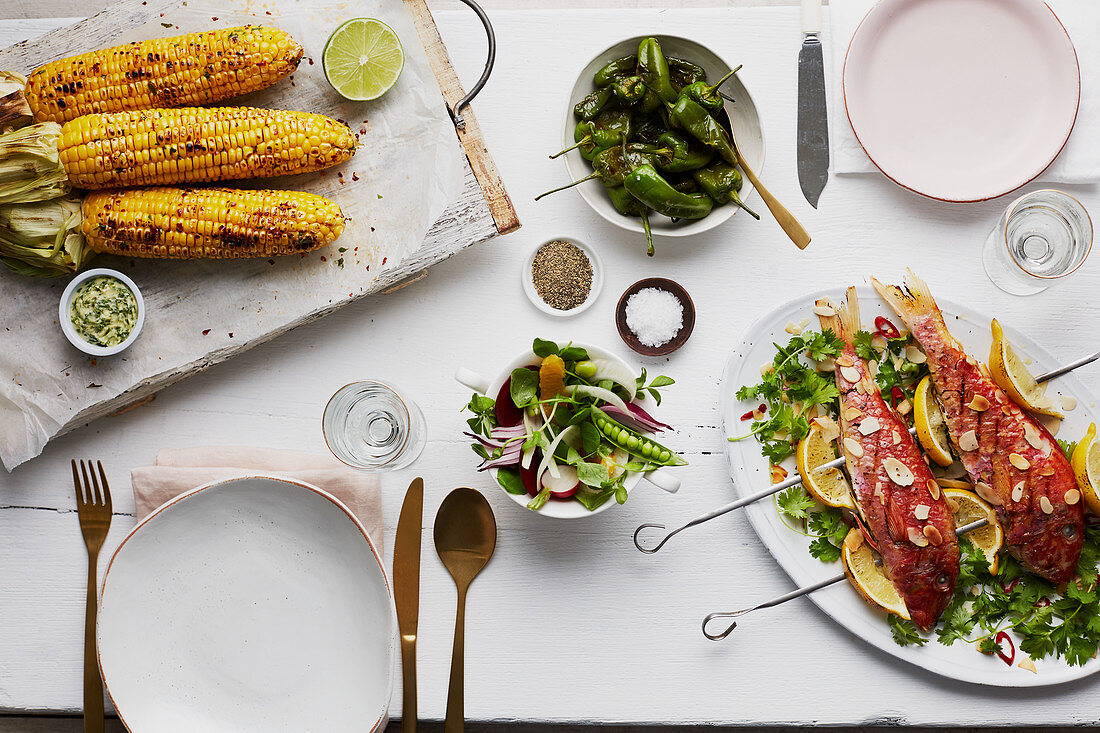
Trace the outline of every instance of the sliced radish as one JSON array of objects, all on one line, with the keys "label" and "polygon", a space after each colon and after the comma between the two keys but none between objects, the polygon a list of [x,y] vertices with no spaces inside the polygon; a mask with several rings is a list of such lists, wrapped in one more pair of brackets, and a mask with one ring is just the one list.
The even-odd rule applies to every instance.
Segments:
[{"label": "sliced radish", "polygon": [[542,485],[550,490],[552,498],[563,499],[573,496],[579,488],[580,483],[576,469],[572,466],[568,465],[561,465],[559,468],[559,477],[553,477],[548,474],[544,475],[542,481]]},{"label": "sliced radish", "polygon": [[591,381],[599,382],[605,380],[611,381],[623,387],[629,395],[628,401],[633,401],[636,395],[637,383],[635,375],[624,365],[616,360],[599,358],[589,359],[596,367],[596,372]]}]

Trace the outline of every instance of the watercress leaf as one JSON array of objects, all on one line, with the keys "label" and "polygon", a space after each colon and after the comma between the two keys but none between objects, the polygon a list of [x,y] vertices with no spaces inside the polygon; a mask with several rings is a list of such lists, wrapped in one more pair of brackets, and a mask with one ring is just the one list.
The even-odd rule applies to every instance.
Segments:
[{"label": "watercress leaf", "polygon": [[513,468],[501,468],[497,470],[496,479],[499,484],[507,493],[515,495],[522,495],[528,493],[519,471]]},{"label": "watercress leaf", "polygon": [[475,443],[471,445],[473,452],[483,459],[489,460],[489,456],[488,452],[485,447],[479,443]]},{"label": "watercress leaf", "polygon": [[647,390],[650,395],[655,401],[657,406],[660,406],[661,402],[661,394],[656,390],[651,388]]},{"label": "watercress leaf", "polygon": [[628,494],[626,488],[620,484],[615,489],[615,499],[617,503],[621,505],[625,503],[627,499]]},{"label": "watercress leaf", "polygon": [[588,510],[593,511],[608,501],[615,494],[614,490],[610,490],[594,491],[583,485],[574,498]]},{"label": "watercress leaf", "polygon": [[559,353],[558,345],[555,342],[541,339],[535,337],[533,344],[532,349],[535,354],[541,358],[545,358],[550,355]]},{"label": "watercress leaf", "polygon": [[602,464],[583,462],[576,466],[578,477],[581,482],[586,485],[596,487],[601,487],[610,480],[608,468]]},{"label": "watercress leaf", "polygon": [[582,441],[582,446],[585,453],[589,455],[597,451],[602,440],[600,432],[592,422],[584,422],[580,424],[580,429]]},{"label": "watercress leaf", "polygon": [[675,380],[667,376],[661,375],[653,379],[653,380],[648,386],[652,388],[658,388],[675,384]]},{"label": "watercress leaf", "polygon": [[644,387],[646,379],[646,371],[644,367],[642,367],[640,376],[636,380],[636,391],[640,391]]},{"label": "watercress leaf", "polygon": [[575,410],[567,422],[567,425],[573,425],[582,424],[588,421],[591,414],[591,408],[586,407]]},{"label": "watercress leaf", "polygon": [[510,386],[510,395],[515,406],[522,409],[537,402],[538,396],[539,376],[537,372],[522,367],[514,370],[511,375]]},{"label": "watercress leaf", "polygon": [[573,362],[587,360],[589,357],[587,350],[582,347],[574,346],[570,345],[560,350],[559,355],[565,362]]},{"label": "watercress leaf", "polygon": [[570,465],[578,467],[585,463],[584,458],[576,449],[571,446],[567,446],[565,461]]}]

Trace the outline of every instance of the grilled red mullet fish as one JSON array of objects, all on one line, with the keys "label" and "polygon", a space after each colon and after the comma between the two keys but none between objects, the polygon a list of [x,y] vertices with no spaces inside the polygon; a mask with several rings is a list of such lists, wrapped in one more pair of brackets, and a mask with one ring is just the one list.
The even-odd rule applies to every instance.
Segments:
[{"label": "grilled red mullet fish", "polygon": [[[818,315],[823,329],[831,329],[846,345],[836,360],[836,382],[840,391],[840,437],[858,508],[877,545],[886,574],[898,590],[914,622],[922,629],[930,630],[952,598],[959,569],[959,552],[953,516],[908,428],[883,399],[866,363],[857,355],[853,343],[854,334],[861,328],[856,289],[849,287],[846,304],[836,309],[838,316]],[[819,300],[817,312],[827,312],[828,303]]]},{"label": "grilled red mullet fish", "polygon": [[1015,404],[991,379],[987,367],[966,355],[958,342],[952,337],[926,284],[910,271],[905,279],[906,288],[887,286],[871,278],[875,288],[904,321],[927,355],[934,390],[944,414],[950,438],[974,485],[976,493],[994,505],[1010,552],[1030,571],[1060,585],[1073,577],[1083,543],[1083,508],[1070,463],[1045,427]]}]

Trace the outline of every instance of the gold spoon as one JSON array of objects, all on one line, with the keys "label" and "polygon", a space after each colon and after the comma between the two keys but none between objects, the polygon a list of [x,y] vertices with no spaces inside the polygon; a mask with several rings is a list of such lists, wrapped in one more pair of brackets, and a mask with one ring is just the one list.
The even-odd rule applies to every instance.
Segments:
[{"label": "gold spoon", "polygon": [[438,555],[455,582],[457,590],[457,611],[448,698],[444,729],[445,733],[461,733],[464,729],[464,636],[466,596],[469,585],[488,562],[494,551],[496,540],[496,523],[490,505],[478,491],[468,488],[457,488],[445,497],[437,513],[434,528],[434,538]]}]

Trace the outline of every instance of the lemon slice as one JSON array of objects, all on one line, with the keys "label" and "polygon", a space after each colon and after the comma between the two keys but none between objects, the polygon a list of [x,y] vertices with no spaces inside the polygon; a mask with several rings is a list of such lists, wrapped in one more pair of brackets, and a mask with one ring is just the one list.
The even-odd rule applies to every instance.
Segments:
[{"label": "lemon slice", "polygon": [[1100,514],[1100,496],[1098,492],[1100,488],[1100,443],[1096,439],[1096,424],[1092,423],[1085,435],[1076,446],[1071,457],[1071,464],[1080,490],[1088,508],[1093,514]]},{"label": "lemon slice", "polygon": [[998,554],[1003,545],[1004,536],[993,507],[971,491],[959,489],[944,489],[943,494],[954,516],[956,526],[960,527],[982,519],[987,520],[987,525],[971,531],[966,536],[986,557],[989,563],[991,573],[996,573],[999,563]]},{"label": "lemon slice", "polygon": [[949,466],[955,461],[949,449],[949,442],[944,417],[934,397],[930,377],[926,375],[918,385],[913,399],[914,417],[918,440],[928,455],[934,462],[943,467]]},{"label": "lemon slice", "polygon": [[379,98],[395,84],[403,69],[404,61],[403,49],[399,39],[391,27],[378,20],[366,18],[358,18],[347,21],[335,30],[326,43],[322,56],[322,64],[326,78],[336,91],[349,100],[366,101]]},{"label": "lemon slice", "polygon": [[994,381],[1003,390],[1022,408],[1030,412],[1060,418],[1064,415],[1053,408],[1053,402],[1045,393],[1045,388],[1039,385],[1005,338],[1002,327],[994,318],[991,324],[992,342],[989,364],[990,373]]},{"label": "lemon slice", "polygon": [[894,585],[886,576],[880,566],[876,565],[873,551],[865,542],[861,531],[857,528],[852,528],[843,541],[841,556],[845,574],[858,593],[870,604],[882,610],[899,616],[905,619],[910,619],[910,615],[904,602]]},{"label": "lemon slice", "polygon": [[818,467],[835,459],[836,455],[831,442],[825,439],[822,426],[814,421],[807,436],[800,441],[796,451],[796,463],[803,485],[814,498],[829,506],[855,510],[856,507],[852,497],[850,484],[842,471],[837,467],[822,469]]}]

